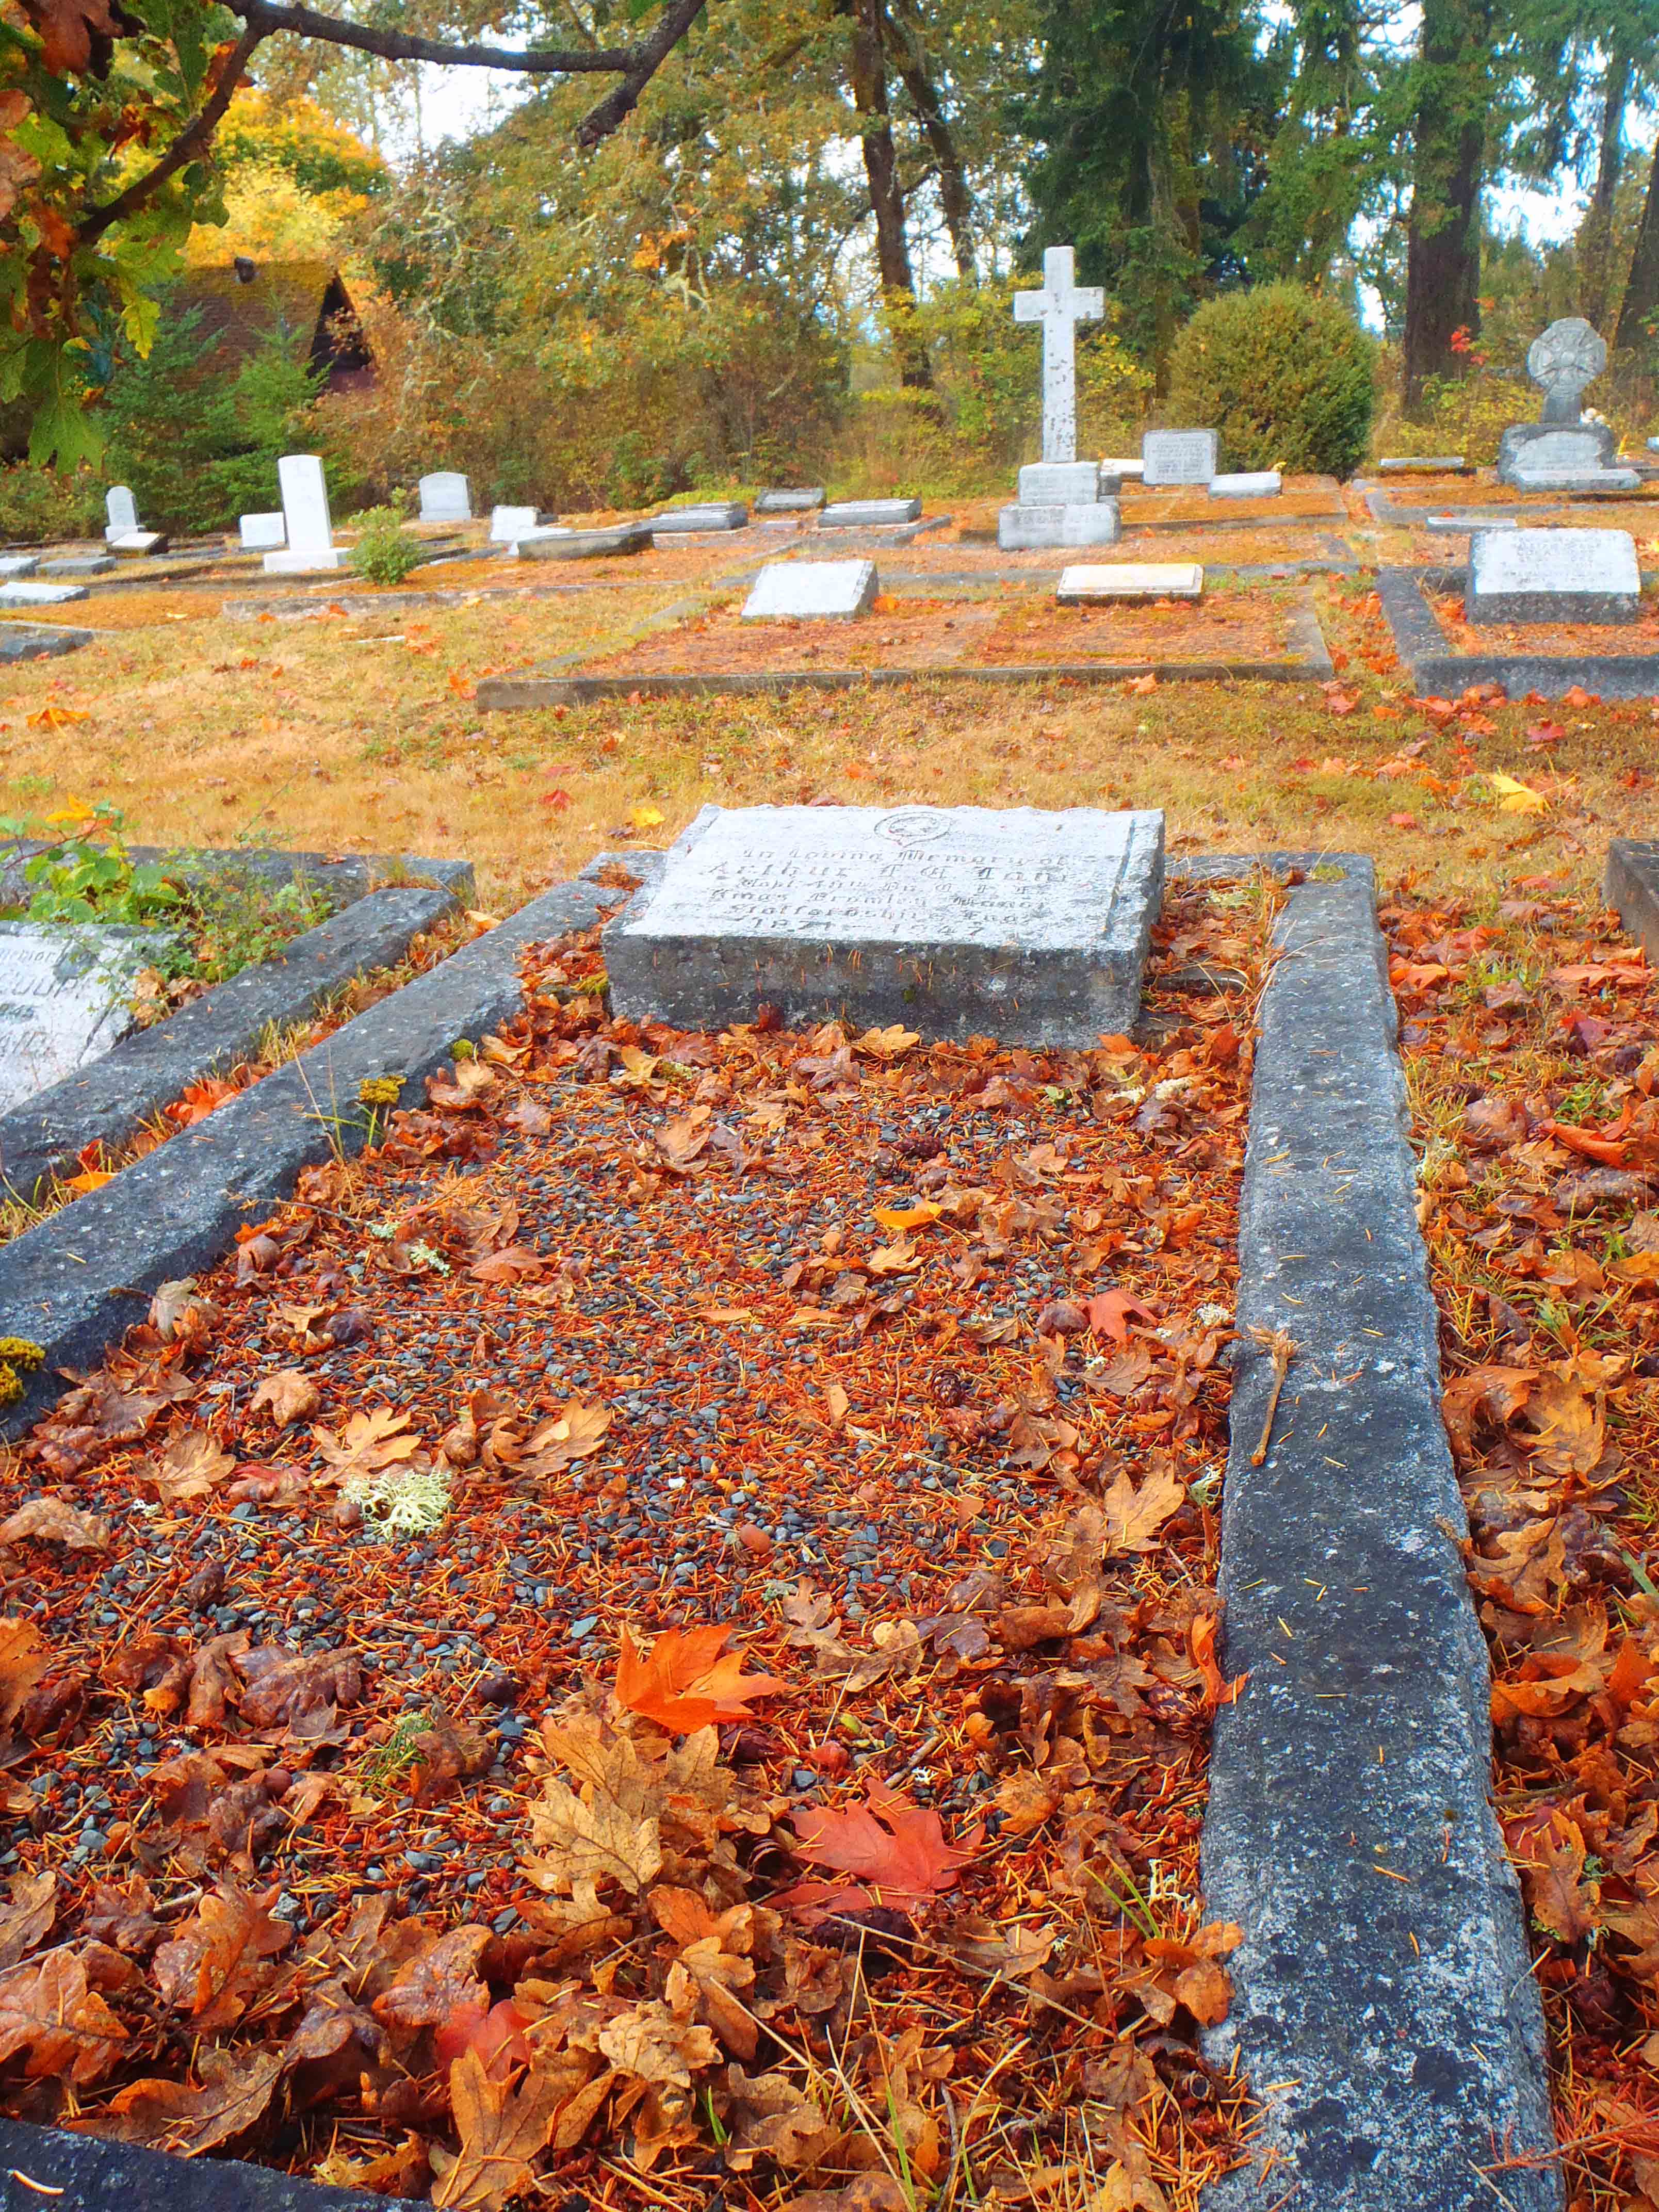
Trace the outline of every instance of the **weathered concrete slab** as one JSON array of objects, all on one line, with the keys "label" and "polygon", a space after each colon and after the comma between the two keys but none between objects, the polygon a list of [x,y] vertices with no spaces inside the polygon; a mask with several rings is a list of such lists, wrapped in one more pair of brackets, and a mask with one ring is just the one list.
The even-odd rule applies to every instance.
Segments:
[{"label": "weathered concrete slab", "polygon": [[35,573],[39,566],[40,556],[33,553],[0,554],[0,580],[8,580],[27,577]]},{"label": "weathered concrete slab", "polygon": [[653,534],[651,526],[635,521],[611,526],[591,528],[538,528],[519,537],[503,550],[522,560],[558,562],[634,555],[650,549]]},{"label": "weathered concrete slab", "polygon": [[1382,475],[1407,476],[1426,474],[1450,474],[1465,475],[1474,473],[1473,465],[1461,453],[1428,456],[1396,456],[1381,458],[1376,465]]},{"label": "weathered concrete slab", "polygon": [[1607,904],[1618,911],[1626,931],[1644,948],[1650,966],[1659,969],[1659,842],[1617,838],[1610,842],[1604,878],[1604,892]]},{"label": "weathered concrete slab", "polygon": [[[1285,950],[1261,1007],[1241,1220],[1237,1349],[1223,1522],[1225,1672],[1247,1684],[1217,1715],[1201,1869],[1208,1911],[1243,1926],[1230,2017],[1206,2039],[1212,2059],[1245,2070],[1263,2109],[1253,2166],[1214,2190],[1213,2212],[1257,2212],[1300,2203],[1333,2212],[1559,2212],[1554,2166],[1507,2162],[1553,2151],[1540,2006],[1529,1965],[1518,1890],[1489,1802],[1492,1753],[1487,1657],[1450,1531],[1468,1525],[1441,1419],[1437,1318],[1414,1216],[1415,1167],[1370,862],[1340,857],[1341,877],[1293,888],[1278,932]],[[1261,1467],[1250,1464],[1267,1421],[1273,1364],[1252,1331],[1285,1331],[1297,1345]]]},{"label": "weathered concrete slab", "polygon": [[0,621],[0,665],[67,654],[93,642],[97,633],[87,629]]},{"label": "weathered concrete slab", "polygon": [[360,1085],[371,1079],[398,1077],[403,1103],[423,1103],[425,1076],[450,1063],[452,1043],[493,1030],[522,1003],[517,966],[524,947],[592,924],[617,896],[581,879],[553,890],[209,1116],[0,1249],[0,1334],[18,1334],[42,1346],[46,1360],[23,1400],[3,1414],[3,1433],[21,1434],[64,1389],[58,1368],[90,1366],[143,1310],[143,1298],[159,1284],[208,1268],[232,1246],[237,1228],[290,1194],[301,1168],[366,1142],[370,1111],[359,1103]]},{"label": "weathered concrete slab", "polygon": [[38,573],[44,577],[66,579],[101,574],[112,571],[117,564],[112,555],[106,552],[69,555],[41,559]]},{"label": "weathered concrete slab", "polygon": [[1628,531],[1571,528],[1473,534],[1465,603],[1466,618],[1472,623],[1578,623],[1609,625],[1633,623],[1640,611],[1641,581],[1633,537]]},{"label": "weathered concrete slab", "polygon": [[1281,472],[1277,470],[1218,474],[1211,478],[1208,487],[1209,496],[1213,499],[1247,499],[1280,496],[1283,489]]},{"label": "weathered concrete slab", "polygon": [[432,887],[406,887],[374,891],[289,945],[283,956],[247,969],[150,1028],[124,1036],[100,1057],[0,1115],[0,1179],[9,1189],[28,1200],[45,1179],[64,1168],[91,1142],[116,1146],[192,1085],[251,1055],[267,1026],[298,1021],[360,974],[390,966],[402,957],[416,933],[429,928],[455,903],[452,894]]},{"label": "weathered concrete slab", "polygon": [[1006,505],[998,511],[997,544],[1002,550],[1073,549],[1116,543],[1121,536],[1121,508],[1116,498],[1104,498],[1091,503],[1041,504],[1022,503]]},{"label": "weathered concrete slab", "polygon": [[790,515],[816,511],[824,506],[826,495],[823,487],[774,488],[763,490],[755,500],[754,511],[757,515]]},{"label": "weathered concrete slab", "polygon": [[52,605],[84,599],[89,595],[84,584],[47,581],[32,578],[15,578],[0,583],[0,607]]},{"label": "weathered concrete slab", "polygon": [[663,511],[649,518],[648,527],[653,536],[727,532],[746,527],[750,512],[743,502],[704,502]]},{"label": "weathered concrete slab", "polygon": [[430,2212],[410,2202],[331,2188],[234,2160],[178,2158],[77,2133],[0,2119],[0,2212]]},{"label": "weathered concrete slab", "polygon": [[1091,605],[1162,599],[1198,599],[1202,594],[1205,571],[1200,563],[1119,563],[1073,564],[1060,574],[1055,596],[1060,605]]},{"label": "weathered concrete slab", "polygon": [[24,920],[0,920],[0,1115],[106,1054],[132,1027],[131,994],[138,973],[149,961],[155,939],[143,929],[91,924],[55,926]]},{"label": "weathered concrete slab", "polygon": [[831,502],[819,512],[817,526],[822,529],[857,529],[912,524],[921,519],[921,501],[912,496]]},{"label": "weathered concrete slab", "polygon": [[856,558],[841,561],[775,562],[763,568],[742,610],[740,618],[746,621],[792,621],[853,618],[867,611],[880,588],[873,562]]},{"label": "weathered concrete slab", "polygon": [[613,1007],[622,1017],[703,1029],[753,1018],[758,1004],[774,1004],[791,1026],[842,1013],[862,1026],[903,1022],[933,1038],[989,1034],[1012,1043],[1091,1045],[1101,1033],[1133,1027],[1150,928],[1162,907],[1164,817],[1158,813],[922,807],[709,807],[670,849],[659,884],[639,893],[605,934]]}]

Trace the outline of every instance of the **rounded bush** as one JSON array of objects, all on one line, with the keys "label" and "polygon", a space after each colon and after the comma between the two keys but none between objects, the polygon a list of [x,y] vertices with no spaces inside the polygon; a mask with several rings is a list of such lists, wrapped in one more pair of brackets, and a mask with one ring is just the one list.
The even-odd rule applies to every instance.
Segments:
[{"label": "rounded bush", "polygon": [[1367,454],[1373,406],[1376,345],[1346,308],[1292,283],[1279,283],[1224,295],[1203,305],[1178,334],[1172,353],[1169,416],[1178,426],[1218,429],[1223,468],[1326,473],[1346,478]]}]

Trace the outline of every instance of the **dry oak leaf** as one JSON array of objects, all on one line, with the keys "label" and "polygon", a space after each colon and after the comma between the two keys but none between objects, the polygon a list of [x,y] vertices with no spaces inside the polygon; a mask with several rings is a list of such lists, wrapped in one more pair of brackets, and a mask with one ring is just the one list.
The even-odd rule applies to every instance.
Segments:
[{"label": "dry oak leaf", "polygon": [[268,1411],[274,1425],[283,1429],[314,1413],[320,1403],[320,1395],[313,1380],[297,1370],[284,1370],[266,1377],[257,1388],[249,1408],[250,1417],[262,1410]]},{"label": "dry oak leaf", "polygon": [[339,1434],[319,1424],[312,1432],[319,1449],[337,1479],[373,1473],[410,1458],[420,1448],[419,1436],[409,1431],[410,1417],[386,1407],[350,1414]]},{"label": "dry oak leaf", "polygon": [[683,1631],[669,1629],[658,1636],[645,1657],[638,1652],[626,1627],[622,1630],[616,1691],[618,1703],[674,1733],[690,1733],[717,1721],[750,1718],[752,1700],[787,1690],[788,1683],[767,1674],[744,1675],[742,1653],[721,1651],[731,1633],[730,1623]]},{"label": "dry oak leaf", "polygon": [[722,2053],[710,2030],[678,2017],[665,2003],[652,1999],[632,2007],[606,2023],[598,2033],[597,2048],[619,2072],[656,2087],[690,2089],[694,2072],[720,2063]]},{"label": "dry oak leaf", "polygon": [[312,1712],[355,1705],[362,1690],[361,1663],[354,1652],[336,1650],[298,1654],[278,1645],[233,1654],[235,1672],[246,1686],[239,1700],[242,1719],[252,1728],[292,1727]]},{"label": "dry oak leaf", "polygon": [[27,2076],[31,2079],[54,2077],[80,2087],[102,2077],[121,2057],[128,2033],[88,1982],[84,1961],[67,1947],[53,1949],[0,1978],[0,2062],[27,2051]]},{"label": "dry oak leaf", "polygon": [[542,1423],[530,1437],[521,1472],[537,1479],[547,1479],[561,1472],[566,1466],[597,1452],[615,1417],[608,1407],[599,1404],[586,1404],[573,1397],[554,1416]]},{"label": "dry oak leaf", "polygon": [[523,1244],[514,1243],[499,1250],[490,1252],[471,1263],[467,1271],[470,1277],[486,1283],[511,1284],[538,1276],[550,1263],[544,1257]]},{"label": "dry oak leaf", "polygon": [[200,2087],[164,2079],[144,2079],[122,2088],[87,2129],[102,2136],[185,2156],[196,2156],[245,2134],[264,2116],[287,2062],[282,2049],[268,2051],[208,2049],[200,2052]]},{"label": "dry oak leaf", "polygon": [[921,1908],[957,1882],[958,1868],[974,1856],[974,1850],[949,1844],[936,1811],[920,1807],[874,1775],[866,1781],[866,1803],[836,1808],[802,1808],[794,1814],[794,1855],[812,1865],[833,1869],[856,1879],[853,1884],[807,1881],[773,1901],[806,1908],[803,1917],[813,1918],[874,1900],[903,1908]]},{"label": "dry oak leaf", "polygon": [[909,1031],[898,1023],[884,1028],[872,1028],[852,1042],[852,1051],[884,1063],[901,1058],[920,1042],[919,1034]]},{"label": "dry oak leaf", "polygon": [[[888,2173],[870,2172],[858,2175],[844,2187],[833,2191],[807,2191],[787,2201],[780,2212],[913,2212],[914,2190],[908,2191]],[[1091,2197],[1088,2212],[1098,2212],[1099,2199]]]},{"label": "dry oak leaf", "polygon": [[1110,1487],[1102,1495],[1107,1552],[1148,1553],[1156,1547],[1162,1527],[1186,1501],[1186,1486],[1168,1461],[1155,1466],[1138,1493],[1133,1487],[1127,1467],[1121,1467]]},{"label": "dry oak leaf", "polygon": [[[24,13],[43,40],[42,61],[46,70],[53,76],[83,74],[94,62],[94,39],[100,45],[116,36],[121,25],[112,13],[111,0],[25,0]],[[67,250],[58,258],[67,258]]]},{"label": "dry oak leaf", "polygon": [[265,1908],[278,1894],[274,1889],[257,1901],[228,1884],[203,1899],[193,1918],[183,1925],[176,1937],[156,1950],[152,1970],[163,1998],[177,2010],[188,2012],[202,2033],[233,2026],[269,1976],[269,1961],[287,1948],[295,1933],[290,1924],[272,1917]]},{"label": "dry oak leaf", "polygon": [[31,1622],[24,1619],[0,1618],[0,1727],[10,1728],[36,1686],[50,1671],[52,1662],[48,1646]]},{"label": "dry oak leaf", "polygon": [[59,1497],[50,1493],[27,1500],[0,1526],[0,1543],[11,1544],[31,1539],[63,1543],[70,1551],[108,1552],[112,1536],[108,1522],[76,1508]]},{"label": "dry oak leaf", "polygon": [[532,2065],[517,2086],[491,2077],[476,2051],[469,2050],[452,2063],[449,2078],[452,2108],[459,2142],[459,2153],[433,2191],[433,2203],[451,2212],[500,2212],[508,2201],[526,2191],[534,2179],[534,2160],[548,2143],[566,2089],[562,2081]]}]

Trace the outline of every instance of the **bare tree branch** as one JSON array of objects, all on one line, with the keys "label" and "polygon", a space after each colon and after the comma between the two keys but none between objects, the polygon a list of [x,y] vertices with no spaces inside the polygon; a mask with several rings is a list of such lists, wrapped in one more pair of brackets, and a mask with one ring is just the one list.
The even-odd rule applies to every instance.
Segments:
[{"label": "bare tree branch", "polygon": [[368,52],[384,59],[423,61],[440,64],[492,68],[528,74],[624,73],[635,66],[644,47],[516,50],[478,44],[452,44],[398,31],[360,25],[289,0],[226,0],[232,12],[264,35],[283,31]]},{"label": "bare tree branch", "polygon": [[94,242],[112,225],[139,210],[176,172],[202,155],[239,85],[249,58],[266,33],[250,21],[223,66],[212,94],[153,167],[130,184],[112,201],[90,211],[76,228],[77,240],[83,244]]}]

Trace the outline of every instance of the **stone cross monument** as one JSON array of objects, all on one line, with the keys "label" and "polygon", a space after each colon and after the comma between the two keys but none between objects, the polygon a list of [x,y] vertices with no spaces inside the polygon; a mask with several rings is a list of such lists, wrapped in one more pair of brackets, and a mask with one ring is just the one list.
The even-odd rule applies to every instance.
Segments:
[{"label": "stone cross monument", "polygon": [[1042,459],[1045,463],[1073,463],[1076,459],[1075,331],[1077,322],[1099,319],[1105,310],[1103,289],[1075,285],[1073,248],[1065,246],[1045,250],[1043,289],[1015,294],[1012,307],[1017,323],[1041,323],[1043,334],[1043,394]]},{"label": "stone cross monument", "polygon": [[1578,424],[1582,417],[1582,396],[1585,387],[1605,372],[1607,356],[1607,343],[1589,322],[1579,317],[1556,320],[1532,343],[1526,360],[1528,374],[1545,393],[1540,421],[1547,424]]}]

